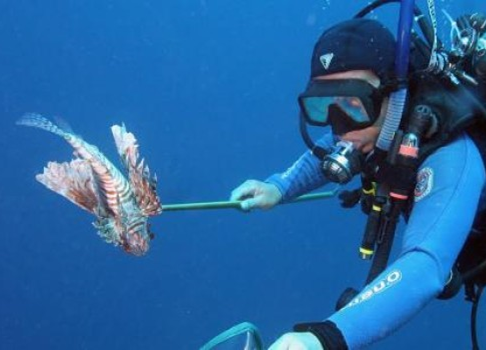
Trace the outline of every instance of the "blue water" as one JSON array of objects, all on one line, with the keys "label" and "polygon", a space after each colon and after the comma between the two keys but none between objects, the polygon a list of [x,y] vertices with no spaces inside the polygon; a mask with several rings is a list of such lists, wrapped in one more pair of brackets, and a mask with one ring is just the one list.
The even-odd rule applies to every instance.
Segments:
[{"label": "blue water", "polygon": [[[142,153],[159,179],[159,192],[164,204],[227,199],[231,190],[247,178],[262,179],[285,168],[305,150],[298,132],[296,96],[306,84],[310,54],[314,40],[325,27],[351,16],[368,1],[226,1],[222,0],[112,1],[35,1],[20,0],[0,2],[0,106],[1,110],[0,235],[0,349],[195,349],[220,331],[245,319],[258,325],[268,345],[297,322],[324,319],[332,310],[337,297],[345,287],[361,285],[369,266],[356,258],[364,219],[358,210],[342,210],[335,200],[282,206],[271,211],[246,214],[231,210],[164,213],[152,221],[157,236],[147,257],[134,258],[101,241],[90,224],[93,217],[36,183],[34,177],[49,160],[69,161],[73,150],[62,140],[44,132],[15,126],[15,120],[27,111],[62,117],[85,139],[101,148],[110,159],[117,160],[109,126],[122,122],[139,137]],[[399,332],[374,347],[378,349],[469,349],[468,306],[460,296],[449,302],[435,302]],[[436,3],[455,14],[481,9],[480,0]],[[385,23],[396,23],[395,12],[390,10],[376,13]]]}]

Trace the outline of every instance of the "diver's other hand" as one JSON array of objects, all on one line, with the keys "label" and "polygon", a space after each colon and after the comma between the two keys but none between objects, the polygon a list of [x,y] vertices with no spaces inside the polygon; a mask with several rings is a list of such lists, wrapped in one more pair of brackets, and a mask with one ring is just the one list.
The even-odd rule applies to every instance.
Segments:
[{"label": "diver's other hand", "polygon": [[309,332],[305,332],[301,333],[286,333],[270,346],[269,350],[325,350],[320,343],[316,336]]},{"label": "diver's other hand", "polygon": [[255,208],[265,209],[269,209],[278,204],[282,197],[282,195],[279,190],[275,185],[256,180],[247,180],[231,192],[230,200],[233,201],[241,200],[241,210],[248,211]]}]

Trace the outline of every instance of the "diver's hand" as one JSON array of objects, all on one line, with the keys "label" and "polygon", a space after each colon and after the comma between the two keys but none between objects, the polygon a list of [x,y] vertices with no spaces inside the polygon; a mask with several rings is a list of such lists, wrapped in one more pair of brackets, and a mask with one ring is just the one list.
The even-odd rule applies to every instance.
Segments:
[{"label": "diver's hand", "polygon": [[278,204],[282,197],[282,195],[279,190],[275,185],[256,180],[248,180],[232,191],[230,199],[232,201],[241,200],[241,210],[248,211],[255,208],[265,209],[269,209]]},{"label": "diver's hand", "polygon": [[274,343],[270,346],[269,350],[324,350],[316,336],[309,332],[305,332],[301,333],[289,333],[285,334],[281,337]]}]

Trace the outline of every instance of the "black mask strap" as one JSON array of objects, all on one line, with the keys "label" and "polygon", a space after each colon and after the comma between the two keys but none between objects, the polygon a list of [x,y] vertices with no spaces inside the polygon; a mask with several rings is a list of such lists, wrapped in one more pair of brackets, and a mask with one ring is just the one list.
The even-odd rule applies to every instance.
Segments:
[{"label": "black mask strap", "polygon": [[299,113],[299,117],[300,131],[302,137],[304,141],[307,146],[311,151],[318,159],[323,160],[325,156],[329,153],[323,148],[316,145],[311,138],[309,134],[307,124],[305,118],[302,113]]}]

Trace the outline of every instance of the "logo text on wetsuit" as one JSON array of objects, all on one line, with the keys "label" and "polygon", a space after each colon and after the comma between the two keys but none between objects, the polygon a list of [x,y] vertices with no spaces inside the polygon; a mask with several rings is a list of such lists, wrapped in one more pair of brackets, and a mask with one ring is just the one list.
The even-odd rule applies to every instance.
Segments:
[{"label": "logo text on wetsuit", "polygon": [[362,302],[366,301],[370,299],[374,296],[384,291],[398,283],[402,279],[402,275],[401,271],[397,270],[393,270],[385,276],[363,291],[357,296],[349,303],[345,307],[345,308],[354,306]]}]

